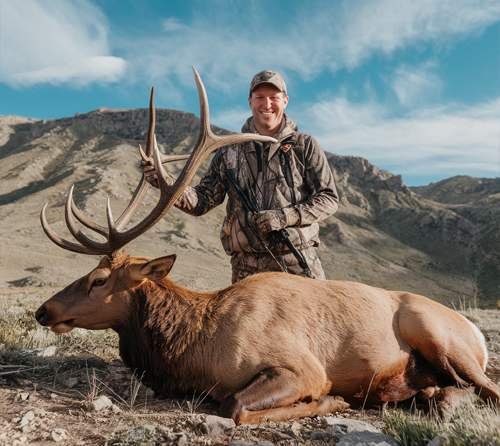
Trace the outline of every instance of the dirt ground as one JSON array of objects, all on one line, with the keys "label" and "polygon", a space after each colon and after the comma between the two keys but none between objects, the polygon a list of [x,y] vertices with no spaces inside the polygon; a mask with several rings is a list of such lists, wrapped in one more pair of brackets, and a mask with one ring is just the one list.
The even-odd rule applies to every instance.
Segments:
[{"label": "dirt ground", "polygon": [[[33,317],[34,311],[55,290],[47,287],[25,287],[0,289],[0,445],[33,444],[91,444],[95,445],[144,444],[257,444],[329,444],[335,444],[320,435],[326,424],[325,417],[285,423],[272,423],[256,426],[239,426],[213,432],[207,426],[206,414],[216,414],[216,406],[204,394],[194,395],[182,400],[161,400],[154,397],[153,393],[139,383],[123,365],[118,356],[116,335],[110,330],[95,332],[76,329],[68,335],[58,336],[37,325]],[[500,311],[469,309],[464,313],[479,326],[487,339],[490,351],[488,375],[498,383],[500,379]],[[348,418],[367,421],[379,427],[383,426],[380,410],[350,411],[341,415]]]}]

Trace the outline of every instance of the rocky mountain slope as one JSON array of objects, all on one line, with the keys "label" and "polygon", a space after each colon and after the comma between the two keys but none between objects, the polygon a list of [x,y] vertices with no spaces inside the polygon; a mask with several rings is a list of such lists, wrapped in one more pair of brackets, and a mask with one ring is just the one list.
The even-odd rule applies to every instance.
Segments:
[{"label": "rocky mountain slope", "polygon": [[[363,158],[327,155],[335,172],[341,197],[341,205],[338,213],[322,224],[322,258],[328,278],[360,281],[388,288],[410,290],[449,303],[467,302],[478,297],[483,305],[492,305],[500,295],[498,272],[500,261],[489,245],[488,240],[497,241],[498,233],[486,234],[483,228],[495,228],[499,206],[498,192],[488,188],[472,206],[437,200],[436,196],[424,189],[412,190],[403,185],[400,177],[378,169]],[[61,234],[66,234],[63,206],[71,184],[75,184],[75,200],[82,209],[104,224],[106,196],[110,196],[115,216],[125,206],[140,177],[137,147],[144,140],[147,127],[147,110],[107,110],[103,109],[69,118],[47,121],[36,121],[12,117],[0,117],[0,233],[4,254],[0,260],[0,286],[63,286],[96,265],[95,257],[68,253],[52,244],[42,232],[38,219],[42,203],[49,201],[48,219]],[[195,218],[175,210],[151,230],[129,245],[129,253],[154,256],[177,253],[178,259],[172,274],[178,280],[195,288],[206,289],[226,286],[230,281],[229,260],[221,248],[218,235],[224,212],[222,205],[201,218]],[[187,153],[196,139],[198,120],[194,115],[171,110],[158,110],[157,140],[166,153]],[[142,210],[154,203],[155,194],[152,190]],[[173,166],[174,175],[183,166]],[[491,203],[496,203],[496,211],[491,211]]]},{"label": "rocky mountain slope", "polygon": [[[487,200],[500,194],[500,178],[477,178],[461,175],[463,176],[456,176],[434,183],[425,186],[413,187],[411,189],[422,196],[441,203],[462,205],[466,204],[471,205],[479,203],[483,200]],[[500,165],[499,167],[499,175],[500,173]]]},{"label": "rocky mountain slope", "polygon": [[474,224],[476,231],[475,249],[477,254],[477,264],[474,272],[478,286],[483,296],[495,296],[500,297],[500,178],[487,179],[483,178],[474,178],[466,176],[457,176],[426,186],[413,189],[422,196],[440,203]]}]

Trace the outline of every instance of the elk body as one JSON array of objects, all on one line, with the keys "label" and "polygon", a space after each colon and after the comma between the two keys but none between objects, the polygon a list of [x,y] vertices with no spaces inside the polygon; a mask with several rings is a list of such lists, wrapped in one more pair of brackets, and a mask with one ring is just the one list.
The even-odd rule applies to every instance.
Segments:
[{"label": "elk body", "polygon": [[263,273],[252,276],[225,289],[212,293],[195,292],[177,285],[167,277],[175,257],[171,256],[153,260],[122,255],[112,261],[105,256],[96,269],[54,296],[37,311],[37,320],[62,334],[76,327],[95,329],[112,328],[119,334],[121,358],[159,394],[168,395],[193,391],[206,391],[222,404],[222,413],[240,422],[255,423],[265,419],[277,420],[328,413],[348,406],[332,396],[341,396],[350,403],[379,403],[405,400],[419,393],[429,396],[442,387],[472,384],[483,397],[499,400],[500,390],[484,373],[487,357],[484,338],[474,325],[458,313],[422,296],[409,293],[384,290],[353,282],[315,280],[282,273]]},{"label": "elk body", "polygon": [[[206,391],[221,404],[221,413],[241,423],[255,423],[265,420],[279,420],[329,413],[349,406],[340,397],[353,404],[402,401],[418,394],[431,398],[436,392],[446,396],[448,386],[458,387],[472,385],[483,398],[499,401],[500,389],[484,373],[488,357],[483,335],[473,324],[456,312],[423,296],[404,292],[389,291],[353,282],[315,280],[283,273],[264,273],[255,275],[222,290],[211,293],[196,292],[178,285],[167,277],[175,260],[175,255],[153,259],[129,256],[117,250],[157,222],[178,198],[204,156],[222,145],[260,136],[238,135],[216,137],[210,133],[204,87],[196,76],[202,105],[202,131],[199,141],[178,180],[172,186],[168,183],[154,139],[154,113],[152,105],[148,143],[143,158],[153,160],[160,184],[160,202],[145,219],[125,232],[123,228],[142,193],[144,176],[130,204],[115,223],[108,204],[108,228],[97,225],[76,208],[70,194],[66,206],[67,226],[80,244],[62,239],[51,230],[42,210],[42,226],[52,241],[66,249],[89,254],[104,254],[97,268],[56,294],[36,311],[37,320],[57,333],[65,333],[76,327],[91,329],[111,328],[118,333],[122,360],[159,394],[168,395],[193,391]],[[93,241],[76,228],[76,221],[108,238],[104,244]]]}]

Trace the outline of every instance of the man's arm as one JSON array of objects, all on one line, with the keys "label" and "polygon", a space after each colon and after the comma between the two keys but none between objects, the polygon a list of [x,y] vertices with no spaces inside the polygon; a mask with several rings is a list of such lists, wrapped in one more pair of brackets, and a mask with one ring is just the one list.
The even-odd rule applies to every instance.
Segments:
[{"label": "man's arm", "polygon": [[337,191],[333,174],[328,162],[326,155],[316,140],[310,136],[305,148],[305,166],[304,179],[312,193],[305,201],[292,207],[298,212],[296,225],[301,226],[308,225],[325,219],[336,212],[338,208],[339,197]]}]

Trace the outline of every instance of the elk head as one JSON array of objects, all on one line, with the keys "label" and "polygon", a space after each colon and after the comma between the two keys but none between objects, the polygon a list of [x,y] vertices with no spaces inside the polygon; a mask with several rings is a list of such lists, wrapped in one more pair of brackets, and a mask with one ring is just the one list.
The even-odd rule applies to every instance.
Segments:
[{"label": "elk head", "polygon": [[[54,243],[63,248],[78,253],[94,255],[104,255],[97,267],[88,274],[77,280],[53,296],[36,311],[36,318],[43,325],[49,326],[57,333],[67,332],[76,327],[95,329],[113,328],[128,316],[130,291],[147,280],[160,280],[168,274],[175,260],[175,255],[152,260],[139,257],[130,257],[120,252],[122,247],[149,229],[166,215],[191,181],[200,165],[211,153],[224,146],[253,140],[266,141],[276,141],[272,138],[254,134],[236,134],[217,136],[211,131],[208,103],[205,89],[198,72],[194,70],[200,103],[200,128],[198,140],[190,156],[165,156],[160,154],[155,137],[155,126],[154,89],[151,90],[149,109],[149,125],[145,150],[139,149],[143,162],[153,165],[158,179],[160,195],[156,204],[146,217],[130,228],[125,228],[149,186],[144,173],[129,203],[119,217],[115,221],[108,197],[106,211],[107,227],[100,225],[79,210],[73,200],[73,186],[69,191],[65,208],[65,219],[67,226],[77,243],[60,237],[50,226],[46,217],[47,202],[43,207],[41,213],[41,222],[44,232]],[[180,174],[173,184],[162,164],[183,159],[187,160]],[[88,236],[79,229],[79,223],[105,238],[105,242],[99,242]]]},{"label": "elk head", "polygon": [[97,267],[56,294],[46,302],[37,310],[35,317],[41,325],[50,326],[51,330],[58,334],[67,333],[76,327],[95,330],[110,328],[117,329],[126,324],[129,319],[134,290],[142,285],[148,280],[158,282],[165,278],[170,271],[176,259],[175,255],[157,258],[153,260],[143,257],[131,257],[121,251],[113,256],[106,256],[102,257]]}]

